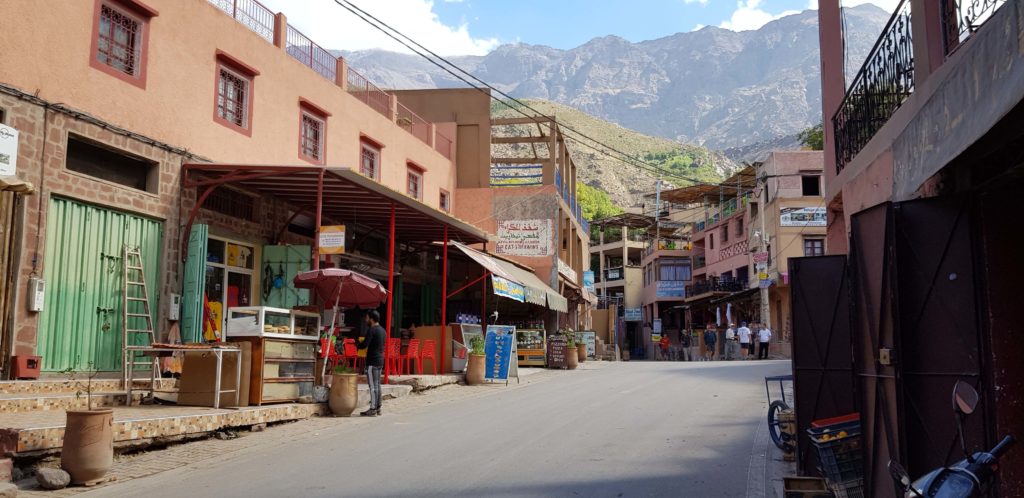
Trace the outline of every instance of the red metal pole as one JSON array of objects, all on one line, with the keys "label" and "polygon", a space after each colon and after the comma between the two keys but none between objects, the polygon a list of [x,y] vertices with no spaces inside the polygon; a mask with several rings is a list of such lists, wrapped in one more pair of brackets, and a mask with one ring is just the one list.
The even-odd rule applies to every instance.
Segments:
[{"label": "red metal pole", "polygon": [[[482,281],[482,290],[481,294],[482,310],[481,317],[482,329],[485,335],[486,334],[487,326],[487,301],[486,297],[487,289],[487,280],[485,277]],[[487,249],[487,245],[485,241],[483,244],[483,252],[486,253]]]},{"label": "red metal pole", "polygon": [[[320,169],[317,187],[317,192],[315,212],[315,224],[316,228],[313,239],[313,270],[319,270],[320,263],[319,241],[322,219],[323,189],[323,182],[326,169]],[[393,222],[393,213],[392,215],[392,224]],[[390,295],[390,287],[389,289],[389,297]]]},{"label": "red metal pole", "polygon": [[441,352],[439,361],[443,362],[439,370],[441,374],[445,373],[446,329],[447,295],[448,256],[448,226],[444,225],[444,238],[442,262],[442,276],[441,274],[442,284],[441,323]]},{"label": "red metal pole", "polygon": [[386,316],[385,365],[384,376],[384,384],[388,383],[390,370],[388,342],[390,338],[392,327],[392,321],[394,286],[395,240],[396,206],[392,202],[391,209],[389,227],[389,244],[388,257],[389,263],[388,276]]}]

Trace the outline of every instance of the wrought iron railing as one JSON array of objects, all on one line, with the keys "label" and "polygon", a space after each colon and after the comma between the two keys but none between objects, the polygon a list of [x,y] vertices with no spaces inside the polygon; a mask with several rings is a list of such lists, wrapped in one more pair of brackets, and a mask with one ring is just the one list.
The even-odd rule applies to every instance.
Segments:
[{"label": "wrought iron railing", "polygon": [[306,36],[292,26],[288,24],[286,38],[286,52],[300,62],[309,67],[325,78],[335,82],[337,67],[337,58],[328,51],[319,46]]},{"label": "wrought iron railing", "polygon": [[207,0],[212,4],[269,42],[274,43],[275,13],[255,0]]},{"label": "wrought iron railing", "polygon": [[397,103],[396,118],[396,123],[402,128],[426,144],[430,145],[430,123],[416,114],[416,113],[400,102]]},{"label": "wrought iron railing", "polygon": [[734,280],[722,280],[704,281],[698,282],[692,285],[686,286],[685,296],[696,296],[712,292],[738,292],[744,290],[748,287],[748,282],[745,280],[732,279]]},{"label": "wrought iron railing", "polygon": [[1007,0],[940,0],[942,8],[943,31],[945,54],[949,55],[978,30],[1001,6],[1005,4]]},{"label": "wrought iron railing", "polygon": [[914,90],[914,57],[912,39],[910,1],[902,0],[849,87],[842,103],[833,118],[837,172],[841,171],[867,144],[884,125]]},{"label": "wrought iron railing", "polygon": [[346,77],[347,87],[348,92],[378,112],[385,116],[390,116],[390,95],[382,90],[352,68],[348,68]]}]

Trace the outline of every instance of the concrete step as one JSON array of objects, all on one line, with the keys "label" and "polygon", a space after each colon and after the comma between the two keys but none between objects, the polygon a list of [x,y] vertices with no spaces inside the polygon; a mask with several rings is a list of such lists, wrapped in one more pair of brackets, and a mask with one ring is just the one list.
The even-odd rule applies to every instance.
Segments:
[{"label": "concrete step", "polygon": [[[57,378],[28,381],[24,380],[12,381],[0,381],[0,395],[44,395],[60,393],[74,393],[85,390],[90,381],[83,374],[73,379]],[[91,384],[93,392],[115,392],[125,390],[119,377],[118,379],[92,379]],[[176,386],[176,379],[157,379],[157,390],[170,390]],[[148,386],[151,379],[136,377],[135,386]]]},{"label": "concrete step", "polygon": [[[21,413],[37,411],[61,411],[87,409],[89,405],[89,397],[84,393],[55,393],[42,395],[26,394],[0,394],[0,413]],[[104,408],[125,405],[126,391],[116,392],[94,392],[91,397],[93,408]],[[134,391],[133,396],[133,404],[138,404],[149,391]]]}]

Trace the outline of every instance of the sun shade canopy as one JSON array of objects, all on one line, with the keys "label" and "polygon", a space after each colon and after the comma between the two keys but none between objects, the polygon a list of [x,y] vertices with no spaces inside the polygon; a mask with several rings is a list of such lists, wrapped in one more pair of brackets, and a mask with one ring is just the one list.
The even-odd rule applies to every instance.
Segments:
[{"label": "sun shade canopy", "polygon": [[561,312],[567,312],[567,300],[546,284],[533,273],[510,262],[501,260],[477,250],[456,242],[454,246],[491,273],[492,280],[495,284],[495,294],[522,302],[527,302],[542,306],[546,306],[550,309]]},{"label": "sun shade canopy", "polygon": [[402,242],[430,242],[443,240],[446,224],[450,239],[470,244],[488,241],[486,232],[408,196],[398,192],[347,168],[331,168],[300,166],[272,166],[193,163],[185,164],[186,186],[204,187],[215,184],[228,184],[277,198],[296,207],[315,213],[318,189],[321,173],[323,178],[322,214],[324,218],[348,225],[359,225],[385,231],[389,225],[392,204],[395,206],[395,238]]},{"label": "sun shade canopy", "polygon": [[313,289],[320,300],[327,307],[338,305],[344,307],[377,308],[386,298],[387,292],[378,281],[359,273],[348,270],[336,268],[329,268],[298,273],[292,281],[297,289]]},{"label": "sun shade canopy", "polygon": [[750,191],[756,186],[756,174],[753,166],[747,166],[719,184],[698,184],[664,191],[660,194],[662,202],[669,202],[682,205],[701,203],[706,199],[715,201],[721,197],[728,199]]}]

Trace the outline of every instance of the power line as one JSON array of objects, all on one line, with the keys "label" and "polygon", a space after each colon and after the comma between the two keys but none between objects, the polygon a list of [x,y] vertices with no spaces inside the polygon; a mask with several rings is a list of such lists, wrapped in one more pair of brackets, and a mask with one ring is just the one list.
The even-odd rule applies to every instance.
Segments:
[{"label": "power line", "polygon": [[[545,117],[543,113],[526,103],[509,95],[420,44],[408,36],[355,5],[347,0],[333,0],[340,6],[419,56],[471,87],[485,93],[484,89],[471,82],[435,60],[431,56],[439,60],[494,92],[519,105],[532,111],[537,115],[530,115],[513,105],[489,94],[492,99],[524,116],[535,120],[539,117]],[[563,123],[553,120],[556,125],[598,145],[602,149],[589,144],[575,137],[566,136],[581,145],[650,173],[663,174],[667,177],[685,181],[693,184],[720,185],[672,173],[658,166],[645,162]],[[429,56],[409,45],[409,42],[430,55]],[[607,151],[616,152],[621,157],[616,157]],[[408,43],[398,38],[395,34],[405,39]]]}]

